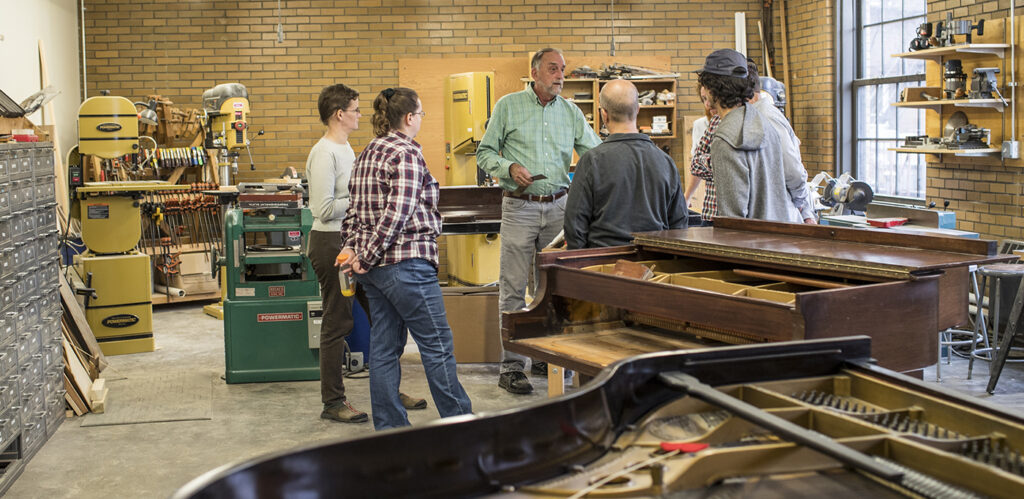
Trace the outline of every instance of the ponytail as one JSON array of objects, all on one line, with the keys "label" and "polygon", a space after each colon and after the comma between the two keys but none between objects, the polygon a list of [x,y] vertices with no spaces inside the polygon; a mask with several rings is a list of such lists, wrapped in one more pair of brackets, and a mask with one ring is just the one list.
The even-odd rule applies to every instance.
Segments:
[{"label": "ponytail", "polygon": [[406,115],[416,112],[419,98],[414,90],[403,87],[387,88],[380,92],[373,102],[374,113],[370,120],[376,137],[382,137],[386,135],[392,130],[398,129]]}]

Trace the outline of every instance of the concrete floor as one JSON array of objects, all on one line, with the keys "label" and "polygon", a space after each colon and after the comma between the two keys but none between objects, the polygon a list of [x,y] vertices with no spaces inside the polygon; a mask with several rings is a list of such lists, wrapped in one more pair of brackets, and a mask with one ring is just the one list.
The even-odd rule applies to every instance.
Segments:
[{"label": "concrete floor", "polygon": [[[142,376],[163,370],[191,370],[208,373],[216,379],[213,384],[211,420],[93,427],[81,427],[84,418],[69,418],[35,456],[9,490],[6,497],[19,498],[165,497],[189,480],[213,468],[229,462],[325,439],[348,438],[373,434],[372,424],[342,424],[320,419],[319,381],[229,385],[220,380],[224,367],[222,322],[202,314],[201,305],[186,304],[157,308],[154,320],[158,349],[152,353],[109,357],[110,366],[102,375],[110,380],[122,377]],[[951,366],[943,365],[943,385],[1024,412],[1024,364],[1007,365],[995,395],[984,394],[988,364],[976,362],[974,380],[966,380],[967,361],[955,357]],[[535,393],[525,396],[512,395],[496,387],[497,364],[471,364],[459,366],[459,375],[478,413],[520,406],[546,399],[546,381],[534,376]],[[416,353],[403,356],[403,391],[429,399],[428,388]],[[369,410],[368,380],[351,378],[345,382],[350,402],[363,410]],[[439,417],[431,405],[426,411],[409,411],[410,419],[415,426]],[[115,382],[109,383],[108,407],[113,411],[119,402]],[[934,367],[925,372],[925,380],[933,383],[935,379]]]}]

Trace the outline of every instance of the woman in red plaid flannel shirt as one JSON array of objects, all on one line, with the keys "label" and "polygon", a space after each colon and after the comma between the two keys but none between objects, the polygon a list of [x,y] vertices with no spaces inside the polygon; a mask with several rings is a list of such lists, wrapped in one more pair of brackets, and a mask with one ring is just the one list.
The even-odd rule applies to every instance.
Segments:
[{"label": "woman in red plaid flannel shirt", "polygon": [[417,344],[435,406],[442,418],[471,413],[471,401],[457,378],[451,330],[448,325],[437,275],[438,255],[436,239],[441,229],[441,217],[437,208],[439,186],[428,170],[419,144],[414,140],[426,116],[415,90],[400,87],[385,89],[374,99],[372,123],[376,137],[362,152],[356,161],[349,185],[351,200],[343,226],[343,254],[353,255],[351,269],[368,296],[372,321],[369,362],[372,417],[377,430],[410,425],[399,395],[401,374],[400,359],[409,333]]}]

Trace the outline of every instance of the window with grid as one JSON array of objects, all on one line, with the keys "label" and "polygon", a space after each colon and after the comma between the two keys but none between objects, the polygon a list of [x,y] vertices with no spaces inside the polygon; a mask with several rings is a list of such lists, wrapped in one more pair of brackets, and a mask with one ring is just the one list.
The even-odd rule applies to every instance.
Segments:
[{"label": "window with grid", "polygon": [[906,136],[925,134],[925,110],[893,107],[904,87],[919,87],[925,85],[925,61],[892,57],[893,53],[907,52],[911,41],[916,35],[916,27],[926,21],[926,0],[868,0],[858,3],[856,17],[856,67],[852,83],[853,101],[853,174],[855,178],[869,183],[877,195],[924,199],[926,180],[925,154],[898,154],[887,149],[898,146]]}]

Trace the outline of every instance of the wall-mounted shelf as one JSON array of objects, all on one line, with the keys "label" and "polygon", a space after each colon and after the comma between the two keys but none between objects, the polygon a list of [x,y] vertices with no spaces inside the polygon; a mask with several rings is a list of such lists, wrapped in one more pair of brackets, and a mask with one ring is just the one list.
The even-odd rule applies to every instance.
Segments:
[{"label": "wall-mounted shelf", "polygon": [[918,147],[897,147],[893,148],[888,148],[888,150],[901,153],[925,154],[952,155],[960,157],[974,157],[989,156],[995,154],[1001,154],[1001,148],[965,149],[932,148]]},{"label": "wall-mounted shelf", "polygon": [[[612,80],[602,80],[591,78],[565,78],[563,82],[563,88],[560,95],[580,108],[584,114],[592,116],[589,122],[596,133],[600,133],[601,125],[598,111],[599,107],[598,97],[602,86]],[[669,104],[641,105],[637,121],[638,126],[645,127],[650,127],[654,116],[664,114],[667,118],[669,133],[663,134],[648,134],[653,140],[673,139],[677,138],[676,119],[677,100]],[[642,92],[646,90],[653,90],[658,93],[665,88],[675,95],[678,81],[674,78],[652,77],[650,78],[635,78],[629,80]],[[574,99],[573,95],[578,93],[589,93],[595,97],[592,99]],[[520,78],[526,85],[533,80],[529,78]]]},{"label": "wall-mounted shelf", "polygon": [[894,107],[930,109],[940,113],[942,105],[951,105],[956,107],[989,108],[995,109],[1000,112],[1004,111],[1005,106],[1011,101],[1007,100],[1005,105],[1000,99],[942,99],[931,101],[926,100],[918,101],[892,103]]},{"label": "wall-mounted shelf", "polygon": [[1002,59],[1009,44],[962,44],[945,47],[941,47],[895,54],[892,54],[892,57],[911,59],[931,60],[937,62],[941,62],[941,59],[949,55],[962,54],[972,54],[995,55]]}]

